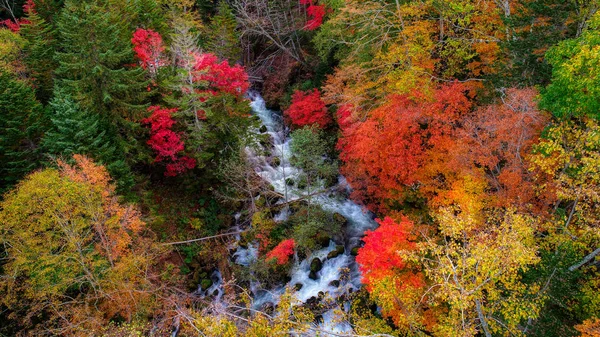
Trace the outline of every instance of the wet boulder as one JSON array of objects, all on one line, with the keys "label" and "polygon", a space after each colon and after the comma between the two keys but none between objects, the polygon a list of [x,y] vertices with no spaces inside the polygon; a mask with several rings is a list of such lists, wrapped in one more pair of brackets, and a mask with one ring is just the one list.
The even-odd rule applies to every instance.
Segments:
[{"label": "wet boulder", "polygon": [[310,271],[316,273],[320,271],[322,269],[323,265],[322,261],[318,258],[314,258],[311,262],[310,267]]},{"label": "wet boulder", "polygon": [[262,133],[266,133],[268,131],[266,126],[264,125],[263,125],[259,128],[259,132]]},{"label": "wet boulder", "polygon": [[271,165],[274,167],[276,167],[280,166],[281,162],[281,161],[279,157],[273,157],[271,161]]},{"label": "wet boulder", "polygon": [[332,259],[337,257],[343,254],[345,250],[343,245],[337,245],[336,248],[327,255],[327,259]]},{"label": "wet boulder", "polygon": [[356,256],[358,255],[358,251],[360,247],[353,247],[351,250],[351,254],[352,256]]},{"label": "wet boulder", "polygon": [[296,283],[294,286],[295,291],[299,291],[303,288],[303,284],[301,283]]},{"label": "wet boulder", "polygon": [[334,280],[330,282],[329,285],[329,286],[333,287],[337,287],[336,288],[340,286],[340,281],[338,280]]}]

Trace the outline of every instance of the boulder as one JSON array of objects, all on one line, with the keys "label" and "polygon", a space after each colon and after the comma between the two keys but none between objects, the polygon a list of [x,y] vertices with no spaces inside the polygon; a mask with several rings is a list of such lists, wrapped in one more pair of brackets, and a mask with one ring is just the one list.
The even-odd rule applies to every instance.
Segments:
[{"label": "boulder", "polygon": [[338,280],[334,280],[330,282],[329,285],[329,286],[336,287],[336,288],[340,286],[340,281]]},{"label": "boulder", "polygon": [[310,271],[316,273],[320,271],[322,269],[323,265],[322,261],[318,258],[314,258],[311,262],[310,267]]},{"label": "boulder", "polygon": [[351,250],[351,254],[352,256],[356,256],[358,255],[358,251],[360,247],[353,247]]},{"label": "boulder", "polygon": [[259,128],[259,132],[262,133],[266,133],[268,131],[266,126],[264,125],[263,125]]},{"label": "boulder", "polygon": [[303,285],[302,283],[296,283],[294,286],[295,291],[300,291],[302,289]]},{"label": "boulder", "polygon": [[336,246],[335,250],[331,251],[327,256],[327,259],[332,259],[338,257],[338,256],[343,254],[345,250],[343,245],[340,245]]}]

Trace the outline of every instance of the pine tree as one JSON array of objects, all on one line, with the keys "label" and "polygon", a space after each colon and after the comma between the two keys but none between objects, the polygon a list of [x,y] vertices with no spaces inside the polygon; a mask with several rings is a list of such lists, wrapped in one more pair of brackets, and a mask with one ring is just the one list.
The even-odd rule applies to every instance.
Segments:
[{"label": "pine tree", "polygon": [[63,87],[85,110],[107,116],[123,124],[128,124],[127,120],[138,119],[145,108],[142,101],[147,95],[148,82],[144,77],[143,69],[131,66],[134,62],[130,40],[132,32],[128,31],[129,25],[115,7],[111,6],[105,1],[82,1],[68,0],[57,23],[60,51],[57,55],[59,66],[56,72],[59,86]]},{"label": "pine tree", "polygon": [[219,58],[226,59],[233,63],[237,62],[240,58],[241,54],[240,39],[239,33],[236,30],[237,24],[235,16],[229,6],[224,0],[219,3],[217,14],[213,17],[209,27],[209,31],[208,50],[218,56]]},{"label": "pine tree", "polygon": [[27,42],[24,48],[24,63],[26,64],[36,90],[36,97],[43,103],[47,103],[52,94],[53,86],[53,73],[57,66],[54,56],[56,48],[56,39],[55,32],[50,24],[33,8],[28,11],[27,16],[28,24],[22,25],[21,34]]},{"label": "pine tree", "polygon": [[0,69],[0,193],[19,180],[26,174],[39,166],[40,156],[38,144],[42,133],[42,128],[44,123],[42,107],[35,97],[33,89]]},{"label": "pine tree", "polygon": [[100,116],[82,108],[63,90],[57,89],[54,96],[49,105],[51,126],[49,131],[44,136],[42,144],[45,151],[53,157],[71,158],[75,154],[80,154],[88,156],[105,165],[113,178],[117,179],[119,188],[125,188],[130,186],[132,182],[131,172],[119,152],[116,137],[110,132],[110,126],[102,122]]}]

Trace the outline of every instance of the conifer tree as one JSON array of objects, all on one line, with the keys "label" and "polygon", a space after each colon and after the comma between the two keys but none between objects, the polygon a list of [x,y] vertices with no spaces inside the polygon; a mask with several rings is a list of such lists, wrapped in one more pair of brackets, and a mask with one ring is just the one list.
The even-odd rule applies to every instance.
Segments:
[{"label": "conifer tree", "polygon": [[132,181],[131,172],[119,152],[119,145],[114,143],[118,141],[110,131],[110,127],[101,121],[100,116],[83,109],[67,94],[63,90],[57,89],[54,97],[51,101],[49,118],[51,122],[50,130],[44,135],[43,142],[44,151],[54,157],[70,158],[76,154],[90,156],[106,166],[112,177],[118,180],[118,188],[125,188],[131,185]]},{"label": "conifer tree", "polygon": [[54,56],[56,48],[56,40],[55,31],[51,25],[36,11],[35,7],[28,9],[27,16],[28,24],[22,25],[21,34],[27,42],[24,48],[24,61],[30,73],[31,78],[36,90],[36,97],[43,103],[47,103],[52,94],[53,86],[53,73],[57,66]]},{"label": "conifer tree", "polygon": [[16,79],[0,69],[0,193],[18,181],[26,174],[39,166],[40,160],[38,143],[42,133],[43,119],[42,106],[35,98],[33,89],[23,82]]},{"label": "conifer tree", "polygon": [[143,100],[147,94],[148,83],[145,79],[143,69],[131,66],[134,62],[130,40],[132,32],[128,32],[129,25],[115,7],[111,6],[107,1],[82,1],[68,0],[57,23],[60,51],[57,55],[59,66],[56,72],[59,86],[63,87],[85,110],[107,116],[123,124],[128,124],[129,119],[142,117],[138,114],[145,111]]},{"label": "conifer tree", "polygon": [[213,17],[209,27],[209,33],[208,50],[209,50],[220,58],[229,60],[230,62],[234,62],[238,61],[241,55],[240,40],[240,36],[236,30],[237,24],[235,16],[229,6],[224,0],[219,3],[217,14]]}]

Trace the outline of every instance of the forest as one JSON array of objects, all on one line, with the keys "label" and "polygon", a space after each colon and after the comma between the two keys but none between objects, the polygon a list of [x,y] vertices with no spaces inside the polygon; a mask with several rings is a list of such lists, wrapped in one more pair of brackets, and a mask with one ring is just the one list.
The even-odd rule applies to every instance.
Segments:
[{"label": "forest", "polygon": [[171,336],[490,337],[600,337],[600,0],[0,0],[0,336]]}]

